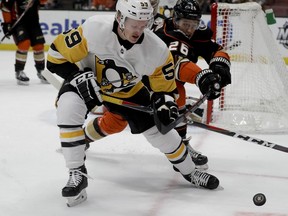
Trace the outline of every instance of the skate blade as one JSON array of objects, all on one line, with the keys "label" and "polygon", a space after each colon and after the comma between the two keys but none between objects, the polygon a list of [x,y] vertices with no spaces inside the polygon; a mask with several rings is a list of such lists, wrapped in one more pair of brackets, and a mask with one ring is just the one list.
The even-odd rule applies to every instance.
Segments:
[{"label": "skate blade", "polygon": [[196,185],[192,183],[191,185],[193,186],[191,187],[202,190],[216,191],[220,191],[225,190],[223,189],[225,188],[220,185],[218,185],[218,187],[214,189],[211,189]]},{"label": "skate blade", "polygon": [[68,197],[67,199],[67,203],[66,203],[68,207],[72,207],[77,205],[83,202],[87,199],[87,194],[85,189],[84,189],[76,196],[72,197]]},{"label": "skate blade", "polygon": [[209,167],[208,164],[203,164],[205,165],[195,165],[195,168],[198,170],[202,170],[200,171],[207,170],[208,170]]},{"label": "skate blade", "polygon": [[[195,169],[202,171],[207,170],[208,170],[209,167],[208,164],[203,164],[205,165],[195,165]],[[174,166],[173,167],[174,171],[179,172],[180,172],[179,169]]]},{"label": "skate blade", "polygon": [[219,191],[220,190],[224,190],[224,187],[220,185],[215,189],[213,189]]},{"label": "skate blade", "polygon": [[28,86],[29,85],[29,81],[23,81],[17,80],[17,84],[20,85]]},{"label": "skate blade", "polygon": [[41,77],[38,76],[38,78],[39,78],[41,83],[44,84],[51,84],[41,75],[40,74]]},{"label": "skate blade", "polygon": [[43,84],[50,84],[48,81],[40,79],[40,82]]},{"label": "skate blade", "polygon": [[60,154],[64,153],[63,152],[62,148],[58,148],[57,150],[56,148],[56,152]]}]

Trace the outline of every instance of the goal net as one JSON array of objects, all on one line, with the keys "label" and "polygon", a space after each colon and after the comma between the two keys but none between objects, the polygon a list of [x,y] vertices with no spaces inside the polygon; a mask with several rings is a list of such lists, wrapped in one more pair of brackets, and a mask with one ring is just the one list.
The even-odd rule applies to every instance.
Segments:
[{"label": "goal net", "polygon": [[249,132],[254,133],[265,133],[288,132],[288,73],[286,65],[277,48],[277,44],[273,38],[272,33],[266,21],[265,14],[262,10],[260,5],[254,2],[235,4],[219,3],[213,5],[211,16],[211,27],[214,32],[216,41],[223,46],[225,50],[229,53],[231,60],[231,64],[232,84],[224,88],[219,99],[208,103],[207,116],[207,123],[232,130]]}]

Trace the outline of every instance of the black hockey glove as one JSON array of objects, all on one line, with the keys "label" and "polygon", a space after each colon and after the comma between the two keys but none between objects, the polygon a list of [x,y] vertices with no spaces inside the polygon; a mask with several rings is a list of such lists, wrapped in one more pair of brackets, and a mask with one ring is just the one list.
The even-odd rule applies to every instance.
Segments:
[{"label": "black hockey glove", "polygon": [[12,35],[12,31],[11,33],[10,30],[12,26],[12,25],[13,24],[9,23],[2,22],[1,24],[2,30],[5,36],[7,33],[7,38],[10,39],[8,38]]},{"label": "black hockey glove", "polygon": [[175,120],[178,116],[178,107],[173,97],[167,94],[163,93],[154,93],[152,96],[152,100],[155,106],[157,113],[157,115],[162,123],[166,125]]},{"label": "black hockey glove", "polygon": [[219,97],[220,95],[221,88],[220,85],[220,81],[221,79],[218,73],[213,73],[213,71],[209,69],[204,69],[197,74],[196,79],[196,84],[199,88],[202,94],[205,94],[211,91],[211,93],[209,97],[206,99],[211,100],[213,100]]},{"label": "black hockey glove", "polygon": [[223,57],[213,57],[210,62],[209,67],[213,72],[219,74],[221,78],[221,83],[220,81],[221,87],[224,87],[231,83],[230,62],[228,59],[227,59]]},{"label": "black hockey glove", "polygon": [[92,110],[95,106],[99,106],[102,104],[102,100],[100,92],[99,93],[100,89],[97,84],[95,78],[94,72],[89,68],[85,68],[84,71],[77,71],[71,74],[67,79],[68,82],[77,89],[80,96],[84,101],[88,109],[88,110]]}]

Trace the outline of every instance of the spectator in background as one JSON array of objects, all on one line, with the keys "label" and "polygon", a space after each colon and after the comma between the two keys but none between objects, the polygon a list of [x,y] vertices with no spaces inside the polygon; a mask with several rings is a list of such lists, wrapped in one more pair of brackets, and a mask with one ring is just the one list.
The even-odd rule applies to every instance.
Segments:
[{"label": "spectator in background", "polygon": [[[215,2],[231,3],[241,3],[252,2],[256,2],[261,5],[261,6],[265,4],[266,0],[220,0],[216,1],[218,0],[213,0],[213,2],[211,0],[211,3]],[[198,0],[200,1],[202,0]]]},{"label": "spectator in background", "polygon": [[[13,35],[13,38],[17,47],[15,65],[15,73],[18,86],[19,85],[29,85],[29,79],[26,75],[24,71],[28,54],[28,51],[31,45],[33,51],[33,55],[35,63],[35,67],[37,71],[37,75],[42,83],[48,83],[41,73],[45,68],[45,61],[44,48],[45,40],[40,26],[38,10],[39,10],[40,4],[45,4],[47,1],[34,0],[36,1],[18,0],[6,0],[1,2],[1,8],[4,21],[1,24],[4,34],[9,36]],[[27,7],[29,8],[26,13],[21,19],[14,29],[10,30],[13,25],[25,10]]]},{"label": "spectator in background", "polygon": [[116,1],[118,0],[93,0],[92,7],[97,10],[115,10]]},{"label": "spectator in background", "polygon": [[211,11],[211,5],[216,1],[214,0],[198,0],[199,6],[201,8],[201,12],[205,14],[206,13],[210,13]]},{"label": "spectator in background", "polygon": [[41,9],[58,9],[62,6],[61,5],[58,0],[47,0],[46,4],[41,7]]},{"label": "spectator in background", "polygon": [[198,0],[199,5],[203,14],[210,14],[211,12],[211,5],[214,3],[231,3],[229,4],[237,3],[254,2],[256,2],[262,6],[262,7],[266,4],[267,0]]}]

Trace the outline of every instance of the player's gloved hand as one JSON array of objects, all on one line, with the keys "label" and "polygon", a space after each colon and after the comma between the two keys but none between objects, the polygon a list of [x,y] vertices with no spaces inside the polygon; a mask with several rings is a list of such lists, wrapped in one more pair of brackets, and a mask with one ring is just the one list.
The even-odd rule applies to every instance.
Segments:
[{"label": "player's gloved hand", "polygon": [[156,111],[157,109],[157,114],[159,118],[159,119],[162,123],[167,125],[168,124],[173,121],[178,117],[178,107],[173,97],[167,94],[163,93],[154,93],[152,96],[152,100],[155,106]]},{"label": "player's gloved hand", "polygon": [[10,30],[12,26],[12,25],[13,24],[9,23],[2,22],[1,24],[2,30],[5,36],[7,33],[7,38],[8,38],[12,35],[12,31],[11,33]]},{"label": "player's gloved hand", "polygon": [[219,97],[220,96],[221,88],[220,83],[221,79],[218,73],[213,73],[213,71],[209,69],[205,69],[201,71],[196,75],[196,84],[199,88],[202,94],[205,94],[209,92],[210,91],[211,93],[207,99],[209,100],[213,100]]},{"label": "player's gloved hand", "polygon": [[221,87],[224,87],[231,83],[230,63],[231,62],[227,59],[223,57],[215,57],[213,58],[212,58],[209,65],[209,69],[210,69],[215,73],[219,74],[221,78],[221,82],[220,83]]},{"label": "player's gloved hand", "polygon": [[85,68],[84,71],[77,71],[73,73],[68,77],[67,81],[73,86],[77,89],[79,94],[84,101],[88,109],[89,110],[93,109],[95,106],[99,106],[102,104],[102,100],[100,92],[99,93],[100,89],[96,82],[94,72],[89,68]]}]

